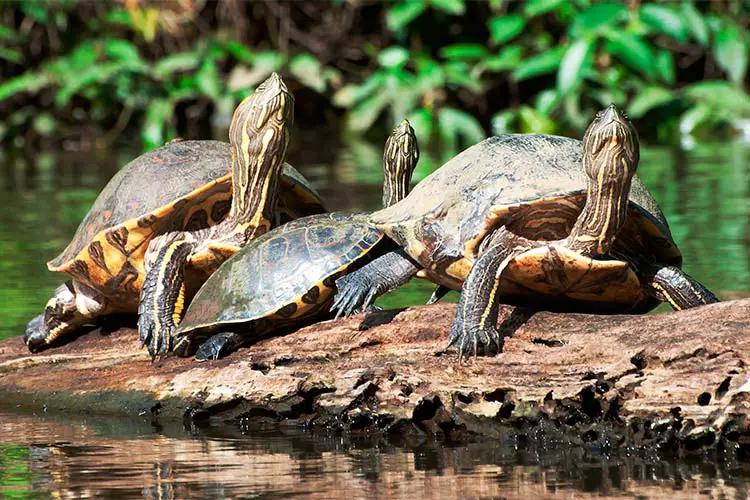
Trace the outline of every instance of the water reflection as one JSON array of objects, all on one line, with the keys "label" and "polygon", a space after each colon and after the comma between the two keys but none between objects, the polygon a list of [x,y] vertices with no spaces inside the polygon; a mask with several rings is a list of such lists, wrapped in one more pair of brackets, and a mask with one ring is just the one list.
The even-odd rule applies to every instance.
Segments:
[{"label": "water reflection", "polygon": [[512,440],[444,446],[426,439],[405,447],[384,439],[370,439],[291,432],[287,435],[263,433],[241,434],[235,426],[188,428],[176,426],[156,429],[148,422],[125,420],[46,419],[20,414],[0,414],[0,453],[0,496],[108,497],[115,496],[154,498],[232,498],[252,496],[299,498],[462,498],[471,497],[536,498],[563,498],[608,495],[632,498],[662,497],[693,498],[702,495],[725,498],[747,498],[749,468],[742,464],[698,460],[669,462],[635,456],[610,457],[563,446],[550,450]]},{"label": "water reflection", "polygon": [[[0,272],[3,278],[0,288],[0,312],[5,320],[0,324],[0,339],[21,334],[28,319],[39,312],[62,277],[47,271],[44,263],[63,249],[100,190],[117,169],[138,153],[131,152],[38,154],[32,158],[22,158],[0,151],[0,238]],[[750,160],[750,146],[739,144],[696,145],[690,151],[662,148],[643,148],[639,174],[661,205],[670,223],[674,237],[685,254],[685,269],[725,299],[750,295]],[[320,138],[299,142],[288,159],[309,177],[334,210],[369,210],[377,208],[381,201],[380,186],[382,178],[382,145],[358,142],[343,146],[320,143]],[[433,287],[422,280],[414,280],[403,289],[381,299],[379,303],[387,308],[423,303]],[[423,152],[415,178],[422,178],[452,154]],[[455,294],[450,294],[447,300],[456,300]]]}]

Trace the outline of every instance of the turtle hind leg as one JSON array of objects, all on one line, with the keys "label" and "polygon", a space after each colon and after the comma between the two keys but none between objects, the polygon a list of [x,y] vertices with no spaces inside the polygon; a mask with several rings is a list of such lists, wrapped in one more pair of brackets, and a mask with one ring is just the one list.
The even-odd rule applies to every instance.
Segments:
[{"label": "turtle hind leg", "polygon": [[679,268],[671,266],[654,269],[652,276],[646,283],[646,289],[653,296],[662,301],[667,302],[676,310],[680,310],[713,303],[720,302],[718,298],[702,284]]},{"label": "turtle hind leg", "polygon": [[23,338],[24,342],[31,352],[38,352],[46,348],[58,340],[66,336],[85,324],[105,313],[105,303],[102,297],[92,289],[71,280],[58,287],[47,303],[43,313],[33,318],[27,325]]},{"label": "turtle hind leg", "polygon": [[138,312],[138,329],[142,344],[147,346],[152,359],[158,354],[165,354],[172,349],[172,335],[182,317],[185,298],[185,268],[189,257],[196,247],[195,242],[183,233],[175,233],[166,239],[154,240],[155,244],[149,249],[149,253],[157,255],[152,266],[147,272],[142,288]]},{"label": "turtle hind leg", "polygon": [[244,336],[234,332],[221,332],[212,336],[198,347],[195,357],[196,361],[201,361],[216,360],[224,357],[238,349],[243,343]]},{"label": "turtle hind leg", "polygon": [[359,269],[336,280],[336,286],[337,292],[331,310],[337,311],[336,317],[347,316],[366,309],[377,297],[399,287],[409,281],[421,268],[406,253],[402,248],[384,254]]}]

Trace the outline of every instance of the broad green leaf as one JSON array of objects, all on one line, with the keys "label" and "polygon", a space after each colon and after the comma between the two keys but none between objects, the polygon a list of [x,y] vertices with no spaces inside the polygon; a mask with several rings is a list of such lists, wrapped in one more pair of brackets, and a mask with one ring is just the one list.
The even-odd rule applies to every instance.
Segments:
[{"label": "broad green leaf", "polygon": [[409,121],[417,136],[418,144],[425,146],[428,144],[432,135],[433,123],[433,119],[432,110],[421,108],[410,113],[407,118]]},{"label": "broad green leaf", "polygon": [[573,22],[572,28],[574,32],[579,32],[594,31],[605,26],[613,25],[625,17],[627,10],[625,6],[621,3],[599,3],[593,5],[576,16]]},{"label": "broad green leaf", "polygon": [[566,0],[529,0],[526,4],[523,11],[525,16],[529,18],[543,14],[553,10],[566,3]]},{"label": "broad green leaf", "polygon": [[122,8],[113,8],[107,12],[104,18],[107,23],[123,25],[123,26],[132,27],[132,19],[130,13],[126,10]]},{"label": "broad green leaf", "polygon": [[320,93],[326,91],[326,83],[322,76],[322,68],[320,62],[312,54],[300,54],[291,59],[289,66],[289,70],[302,84]]},{"label": "broad green leaf", "polygon": [[555,124],[553,120],[532,108],[527,106],[521,106],[519,109],[519,116],[520,132],[526,133],[551,134],[555,132]]},{"label": "broad green leaf", "polygon": [[455,44],[441,48],[439,52],[442,57],[448,59],[468,60],[475,59],[480,59],[487,55],[488,51],[483,45],[477,44]]},{"label": "broad green leaf", "polygon": [[141,132],[141,137],[145,147],[150,150],[160,146],[164,143],[164,131],[169,120],[172,114],[172,103],[167,99],[154,99],[146,110],[144,125]]},{"label": "broad green leaf", "polygon": [[731,81],[738,85],[743,82],[747,70],[748,62],[748,52],[746,42],[740,29],[734,26],[730,26],[716,33],[713,49],[715,59],[721,68],[728,74]]},{"label": "broad green leaf", "polygon": [[124,69],[123,63],[113,62],[114,63],[96,64],[91,66],[86,69],[70,74],[66,80],[62,82],[62,85],[56,94],[55,99],[57,106],[61,107],[65,106],[74,95],[80,92],[84,89],[96,83],[100,83],[106,81],[118,72]]},{"label": "broad green leaf", "polygon": [[253,52],[249,48],[243,44],[235,41],[229,41],[224,43],[224,47],[226,51],[239,61],[251,64],[254,62],[255,56]]},{"label": "broad green leaf", "polygon": [[354,104],[376,92],[383,87],[385,80],[385,75],[381,72],[375,72],[360,85],[350,84],[343,87],[336,92],[333,97],[333,103],[337,106],[347,108],[351,108]]},{"label": "broad green leaf", "polygon": [[687,42],[687,27],[681,14],[670,6],[650,3],[646,3],[640,6],[639,14],[641,21],[653,30],[657,32],[666,34],[677,40],[683,42]]},{"label": "broad green leaf", "polygon": [[522,54],[522,49],[520,46],[512,45],[502,49],[498,55],[486,57],[481,63],[487,70],[497,72],[514,68],[520,63]]},{"label": "broad green leaf", "polygon": [[97,51],[93,41],[84,41],[75,48],[72,52],[61,57],[60,59],[65,61],[75,70],[86,69],[95,63],[97,56]]},{"label": "broad green leaf", "polygon": [[535,103],[535,109],[544,115],[549,116],[560,103],[561,96],[557,91],[549,89],[541,92],[536,96]]},{"label": "broad green leaf", "polygon": [[439,136],[444,143],[455,147],[459,137],[463,138],[467,144],[474,144],[483,140],[487,136],[478,121],[471,115],[463,111],[452,108],[443,108],[438,111],[437,120]]},{"label": "broad green leaf", "polygon": [[659,86],[650,86],[641,89],[629,103],[627,109],[628,115],[633,118],[641,118],[650,110],[673,101],[676,98],[672,91]]},{"label": "broad green leaf", "polygon": [[709,42],[709,32],[708,27],[701,13],[696,8],[692,1],[684,1],[681,6],[681,12],[688,28],[694,39],[704,46],[707,46]]},{"label": "broad green leaf", "polygon": [[215,101],[217,101],[221,98],[222,92],[222,83],[214,60],[210,59],[205,60],[196,74],[196,82],[199,89],[203,94]]},{"label": "broad green leaf", "polygon": [[419,91],[424,94],[436,89],[442,88],[445,84],[446,78],[445,72],[440,65],[430,58],[426,57],[418,57],[416,61],[416,78]]},{"label": "broad green leaf", "polygon": [[639,71],[648,76],[652,76],[654,71],[654,56],[650,47],[640,37],[628,32],[622,32],[615,30],[609,30],[606,35],[609,40],[606,45],[606,50],[628,66]]},{"label": "broad green leaf", "polygon": [[19,33],[12,29],[4,25],[0,24],[0,39],[11,41],[17,41],[23,39],[23,38]]},{"label": "broad green leaf", "polygon": [[520,81],[546,74],[552,73],[558,68],[567,49],[564,45],[549,50],[533,57],[527,58],[521,62],[512,74],[513,80]]},{"label": "broad green leaf", "polygon": [[45,73],[39,73],[35,71],[29,71],[21,75],[7,80],[0,84],[0,102],[20,92],[26,92],[34,94],[49,84],[50,80],[49,76]]},{"label": "broad green leaf", "polygon": [[516,15],[507,15],[494,17],[488,21],[488,28],[490,32],[490,40],[497,44],[502,44],[514,38],[523,31],[525,24],[523,17]]},{"label": "broad green leaf", "polygon": [[567,49],[559,67],[557,78],[557,88],[560,94],[564,95],[573,90],[580,84],[586,71],[591,65],[594,43],[593,38],[585,38],[575,42]]},{"label": "broad green leaf", "polygon": [[660,78],[666,83],[673,85],[676,83],[675,65],[672,53],[667,50],[660,50],[656,55],[655,63],[657,72]]},{"label": "broad green leaf", "polygon": [[393,46],[384,49],[377,55],[378,62],[382,67],[389,68],[402,67],[409,59],[409,52],[404,47]]},{"label": "broad green leaf", "polygon": [[683,135],[689,135],[696,129],[703,124],[711,121],[714,110],[710,107],[703,104],[698,104],[681,115],[679,127],[680,131]]},{"label": "broad green leaf", "polygon": [[459,15],[464,14],[465,10],[465,0],[429,0],[432,7],[447,13],[455,15]]},{"label": "broad green leaf", "polygon": [[354,108],[348,115],[348,125],[351,130],[355,132],[363,132],[368,130],[376,121],[388,103],[388,93],[385,88],[376,94],[363,101]]},{"label": "broad green leaf", "polygon": [[750,96],[742,89],[728,82],[722,81],[705,81],[692,84],[683,89],[683,93],[689,98],[694,101],[699,101],[709,103],[715,108],[724,107],[731,110],[738,115],[750,116]]},{"label": "broad green leaf", "polygon": [[157,78],[163,79],[178,71],[194,70],[198,65],[200,61],[199,53],[195,52],[183,52],[167,56],[156,63],[153,67],[153,72]]},{"label": "broad green leaf", "polygon": [[138,49],[134,44],[127,40],[119,39],[109,39],[105,41],[104,49],[105,47],[105,53],[114,60],[130,62],[141,61],[141,58]]},{"label": "broad green leaf", "polygon": [[396,5],[387,10],[386,19],[388,27],[391,31],[399,31],[405,27],[425,10],[426,6],[423,0],[405,0],[404,2]]},{"label": "broad green leaf", "polygon": [[461,61],[450,61],[443,65],[443,70],[445,74],[447,83],[457,85],[461,87],[469,89],[474,92],[482,92],[482,84],[480,80],[472,76],[470,69],[467,64]]},{"label": "broad green leaf", "polygon": [[4,47],[0,47],[0,59],[4,59],[11,62],[18,64],[22,63],[22,56],[17,50],[9,49]]}]

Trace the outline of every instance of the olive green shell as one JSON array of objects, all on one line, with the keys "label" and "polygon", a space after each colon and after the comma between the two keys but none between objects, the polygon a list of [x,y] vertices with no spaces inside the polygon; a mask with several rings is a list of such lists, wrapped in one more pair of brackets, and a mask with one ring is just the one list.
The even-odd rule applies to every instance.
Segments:
[{"label": "olive green shell", "polygon": [[[382,232],[362,222],[360,216],[344,213],[328,213],[297,219],[273,230],[250,242],[228,260],[205,282],[192,301],[176,333],[177,337],[188,334],[192,331],[224,324],[250,322],[256,320],[274,320],[274,326],[290,320],[296,320],[318,312],[329,303],[335,291],[335,280],[352,265],[364,257],[384,237]],[[261,333],[262,328],[252,328],[252,334]]]},{"label": "olive green shell", "polygon": [[[491,137],[465,150],[420,182],[402,202],[372,214],[369,221],[383,230],[427,269],[443,270],[460,259],[474,260],[482,239],[492,228],[502,224],[510,225],[513,231],[530,239],[555,240],[566,238],[585,202],[586,180],[582,166],[582,144],[580,140],[548,135],[523,134]],[[622,241],[640,240],[658,262],[673,265],[681,265],[681,255],[673,240],[666,220],[656,202],[639,179],[634,177],[630,193],[629,230],[640,234],[624,234]]]},{"label": "olive green shell", "polygon": [[[138,226],[146,227],[155,212],[168,208],[155,232],[162,233],[170,230],[197,229],[216,223],[228,213],[231,201],[231,149],[228,143],[217,141],[197,141],[188,140],[173,142],[138,157],[119,170],[102,190],[66,248],[47,265],[52,270],[62,270],[82,252],[100,233],[110,231],[138,218]],[[324,212],[322,199],[302,175],[289,165],[285,163],[280,186],[279,209],[294,211],[298,216]]]}]

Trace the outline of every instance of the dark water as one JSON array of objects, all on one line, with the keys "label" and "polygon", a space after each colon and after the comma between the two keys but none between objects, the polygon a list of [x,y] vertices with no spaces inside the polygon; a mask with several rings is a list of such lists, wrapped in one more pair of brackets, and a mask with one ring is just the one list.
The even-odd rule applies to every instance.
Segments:
[{"label": "dark water", "polygon": [[[427,442],[403,448],[383,441],[368,442],[303,434],[289,436],[221,435],[225,430],[165,429],[130,422],[97,420],[69,422],[0,414],[0,481],[0,497],[58,496],[71,497],[121,494],[159,498],[210,497],[214,498],[267,496],[281,498],[316,497],[453,497],[564,498],[603,494],[628,498],[711,495],[715,498],[747,497],[746,467],[724,463],[708,457],[690,462],[582,455],[580,450],[561,448],[541,450],[514,442],[495,442],[449,447]],[[39,312],[61,277],[47,271],[44,263],[63,249],[97,193],[117,169],[134,156],[128,153],[39,155],[31,160],[0,154],[0,339],[20,335],[28,319]],[[685,269],[725,299],[750,296],[750,146],[737,144],[694,146],[690,151],[644,148],[639,174],[661,205],[685,257]],[[358,143],[345,148],[298,148],[289,160],[311,179],[334,209],[366,210],[380,205],[381,150],[378,146]],[[418,280],[379,302],[386,307],[423,303],[433,287]],[[417,175],[423,177],[441,161],[424,152]]]},{"label": "dark water", "polygon": [[445,445],[429,440],[398,444],[386,439],[311,434],[295,430],[280,434],[258,432],[246,434],[231,426],[192,428],[187,426],[157,427],[146,421],[38,417],[0,413],[0,450],[0,497],[15,498],[44,497],[65,498],[95,497],[182,498],[404,498],[412,499],[477,498],[588,498],[604,495],[620,498],[747,498],[750,466],[735,462],[710,462],[703,458],[673,461],[634,455],[609,456],[573,448],[545,449],[532,443],[522,444],[511,438],[489,442]]}]

